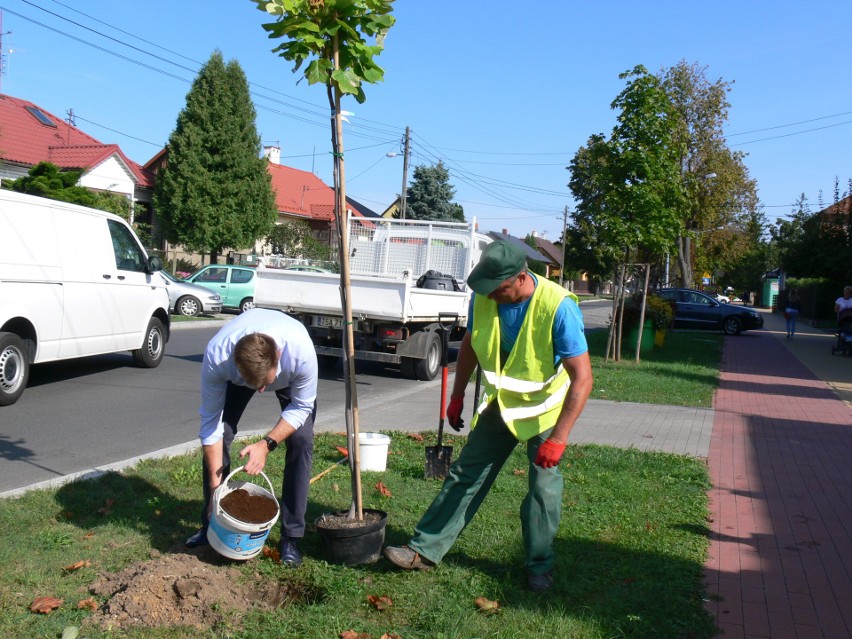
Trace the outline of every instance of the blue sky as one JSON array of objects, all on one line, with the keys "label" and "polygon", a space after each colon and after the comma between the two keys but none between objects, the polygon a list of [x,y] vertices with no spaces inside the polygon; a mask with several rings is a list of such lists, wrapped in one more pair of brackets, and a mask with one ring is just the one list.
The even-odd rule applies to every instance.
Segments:
[{"label": "blue sky", "polygon": [[[715,3],[547,0],[537,3],[500,0],[397,0],[394,11],[397,21],[377,62],[385,68],[385,82],[366,86],[367,103],[348,100],[343,107],[354,113],[345,130],[347,193],[380,213],[399,194],[402,184],[402,156],[386,157],[387,152],[400,152],[405,126],[412,129],[412,167],[444,160],[458,201],[483,230],[506,230],[519,237],[535,230],[553,241],[561,235],[564,206],[574,207],[567,185],[569,160],[592,133],[610,133],[615,115],[608,106],[624,86],[618,75],[640,63],[654,72],[683,60],[707,66],[707,77],[734,81],[727,133],[731,147],[747,153],[746,161],[769,220],[789,214],[798,195],[804,192],[816,210],[820,191],[830,204],[836,175],[843,191],[852,173],[848,160],[852,127],[852,86],[850,82],[852,3],[846,1],[720,0]],[[301,83],[288,62],[270,53],[274,45],[260,26],[267,19],[250,0],[190,2],[183,0],[1,0],[4,66],[0,92],[30,100],[63,118],[73,108],[77,126],[104,142],[119,144],[131,159],[143,164],[166,143],[196,72],[215,49],[242,64],[255,95],[258,129],[264,144],[280,144],[283,164],[314,172],[328,184],[332,184],[327,102],[323,88]]]}]

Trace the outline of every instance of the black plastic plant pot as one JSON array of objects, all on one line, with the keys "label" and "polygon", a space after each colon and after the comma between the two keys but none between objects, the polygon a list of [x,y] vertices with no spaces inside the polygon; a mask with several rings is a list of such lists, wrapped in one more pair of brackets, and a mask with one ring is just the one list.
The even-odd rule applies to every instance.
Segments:
[{"label": "black plastic plant pot", "polygon": [[348,511],[340,511],[321,515],[314,523],[321,538],[327,558],[330,562],[350,566],[373,563],[379,559],[384,543],[387,513],[381,510],[363,509],[364,520],[358,521],[347,517]]}]

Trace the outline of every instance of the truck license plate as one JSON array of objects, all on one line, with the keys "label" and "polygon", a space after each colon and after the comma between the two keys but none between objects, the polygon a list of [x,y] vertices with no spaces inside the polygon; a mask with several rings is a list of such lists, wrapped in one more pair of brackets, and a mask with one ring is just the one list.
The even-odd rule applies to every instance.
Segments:
[{"label": "truck license plate", "polygon": [[338,317],[324,316],[315,316],[315,326],[335,328],[338,329],[342,328],[343,324],[343,319]]}]

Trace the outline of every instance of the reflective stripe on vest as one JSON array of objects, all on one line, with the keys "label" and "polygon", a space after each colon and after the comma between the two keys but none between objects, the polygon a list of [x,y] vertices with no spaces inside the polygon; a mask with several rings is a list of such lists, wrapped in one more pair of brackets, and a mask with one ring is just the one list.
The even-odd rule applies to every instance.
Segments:
[{"label": "reflective stripe on vest", "polygon": [[552,328],[557,308],[568,293],[556,284],[539,277],[514,346],[503,368],[500,363],[500,329],[497,303],[484,296],[477,295],[474,302],[474,325],[471,337],[471,343],[483,372],[483,398],[477,408],[472,426],[491,401],[496,399],[502,417],[510,431],[521,441],[525,441],[555,425],[570,384],[570,378],[561,363],[553,366]]}]

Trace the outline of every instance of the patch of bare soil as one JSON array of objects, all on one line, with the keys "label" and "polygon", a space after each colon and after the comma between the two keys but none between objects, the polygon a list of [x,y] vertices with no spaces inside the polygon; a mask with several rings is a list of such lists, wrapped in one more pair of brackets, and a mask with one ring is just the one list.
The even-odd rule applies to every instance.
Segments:
[{"label": "patch of bare soil", "polygon": [[291,586],[257,576],[254,583],[249,583],[237,565],[222,559],[210,548],[154,556],[151,560],[130,566],[117,573],[102,573],[89,588],[92,594],[107,599],[106,603],[89,618],[90,622],[104,628],[193,626],[200,629],[212,627],[223,620],[228,613],[245,612],[257,607],[272,609],[301,598],[297,593],[289,592]]}]

